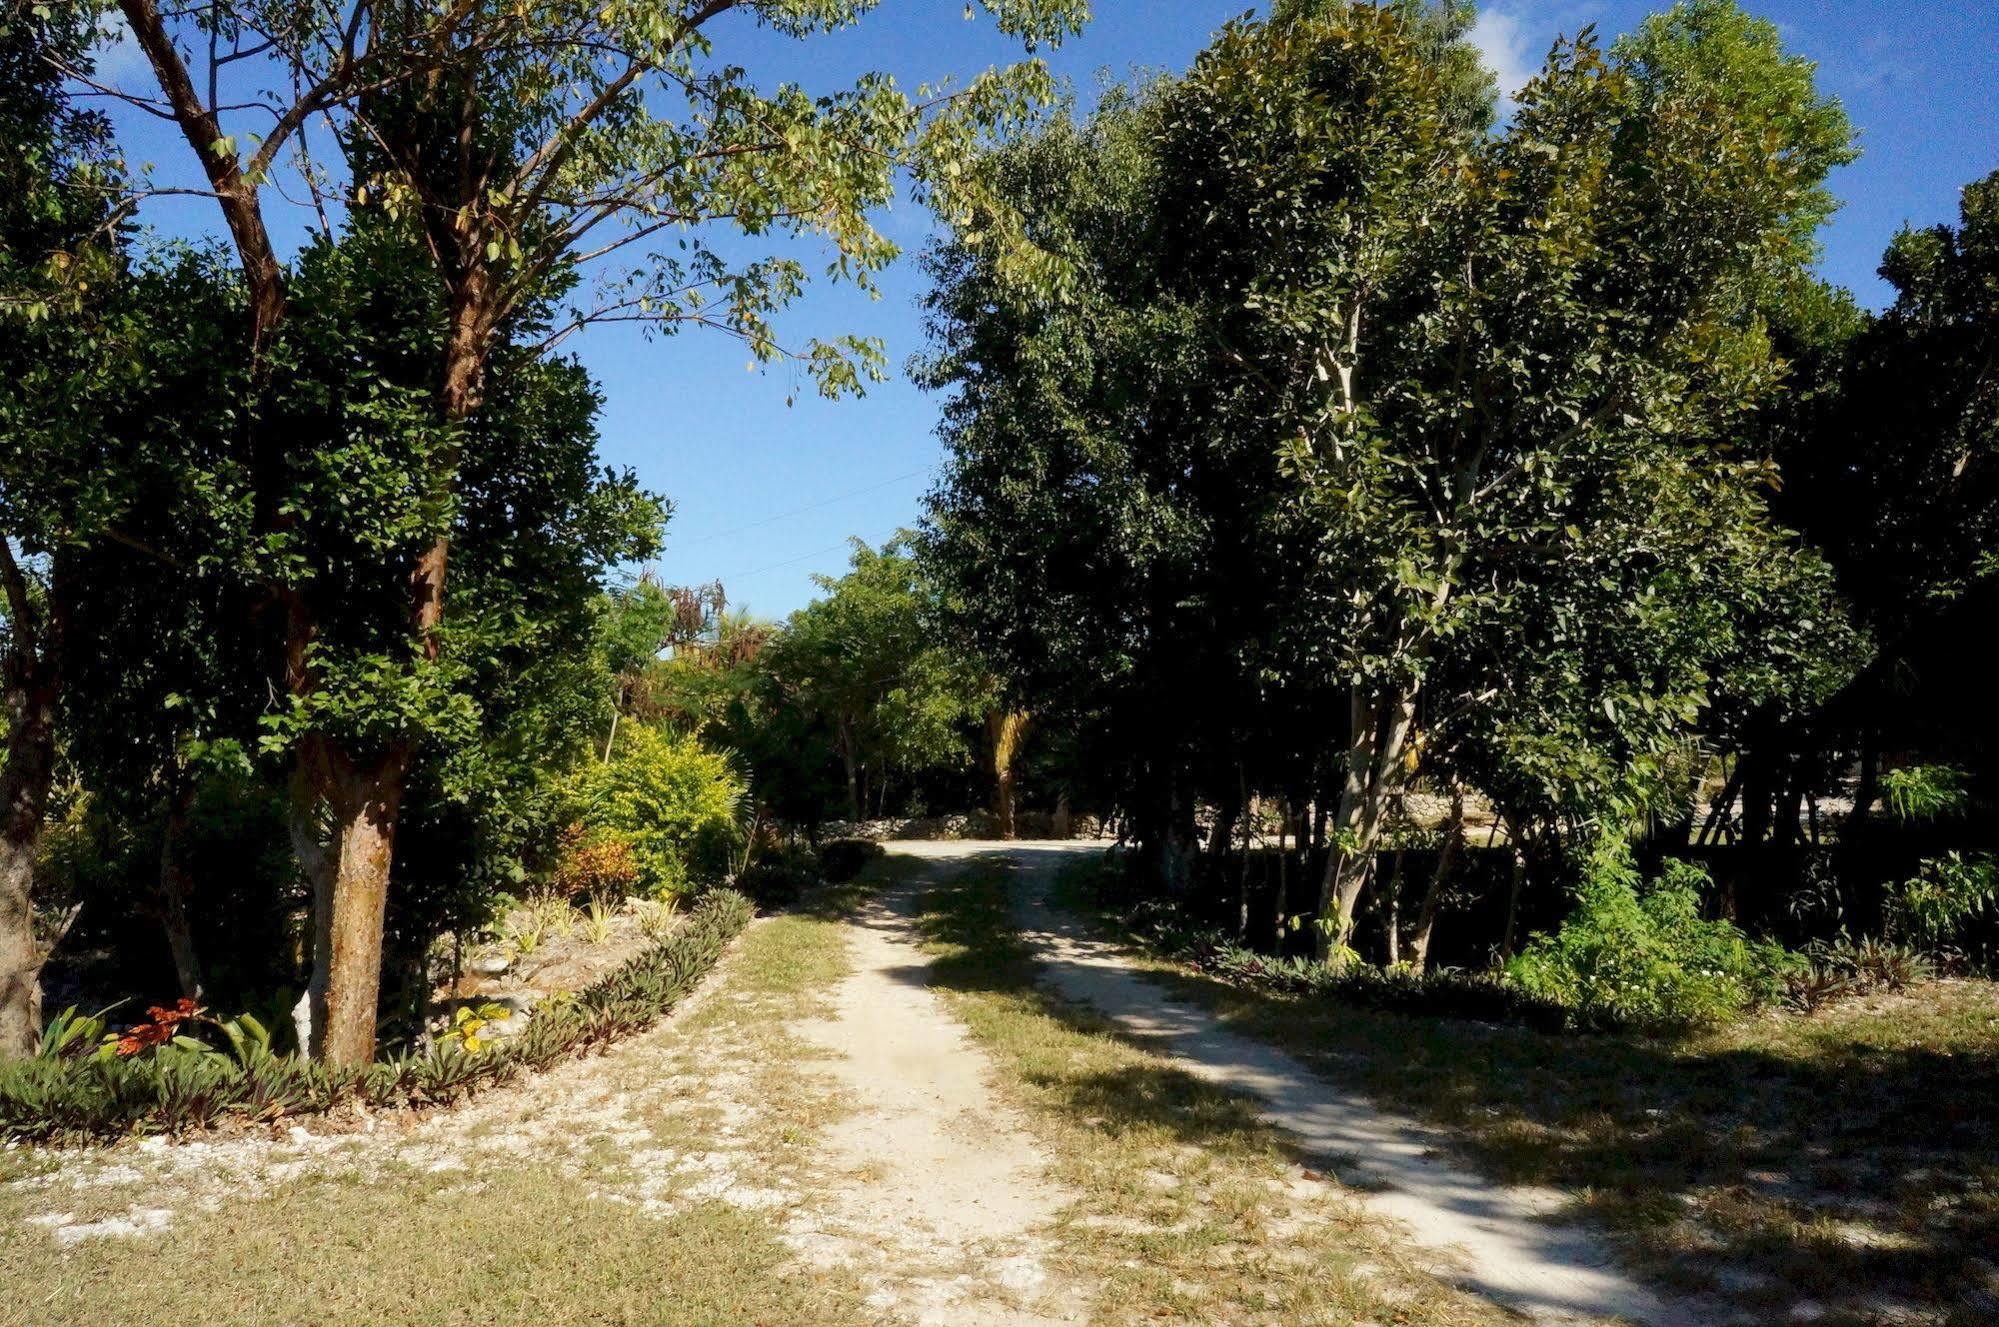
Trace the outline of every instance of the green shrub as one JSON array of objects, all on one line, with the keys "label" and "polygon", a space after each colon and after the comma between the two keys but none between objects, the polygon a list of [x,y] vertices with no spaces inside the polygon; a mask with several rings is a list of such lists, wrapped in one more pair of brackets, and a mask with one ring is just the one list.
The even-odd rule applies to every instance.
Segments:
[{"label": "green shrub", "polygon": [[777,908],[797,902],[806,890],[818,883],[819,875],[805,866],[781,860],[757,862],[739,874],[733,883],[735,888],[753,900],[759,908]]},{"label": "green shrub", "polygon": [[[75,1054],[84,1034],[58,1036],[43,1056],[0,1064],[0,1139],[35,1142],[104,1142],[134,1133],[180,1134],[209,1126],[227,1117],[260,1122],[324,1110],[343,1100],[357,1099],[376,1109],[443,1106],[650,1025],[693,989],[754,913],[749,900],[732,890],[705,894],[679,929],[572,998],[551,998],[516,1037],[475,1053],[460,1039],[445,1040],[430,1052],[378,1062],[359,1074],[334,1070],[300,1058],[275,1055],[254,1019],[217,1025],[228,1033],[229,1049],[209,1047],[180,1036],[144,1053],[124,1055]],[[88,1030],[88,1021],[65,1016],[59,1023]]]},{"label": "green shrub", "polygon": [[859,874],[869,862],[884,855],[885,850],[880,843],[869,839],[849,838],[830,840],[819,847],[820,874],[829,882],[840,883],[851,880]]},{"label": "green shrub", "polygon": [[1956,851],[1924,860],[1915,876],[1891,888],[1886,899],[1889,930],[1927,948],[1940,951],[1963,943],[1973,925],[1999,912],[1999,859],[1988,853],[1964,854]]},{"label": "green shrub", "polygon": [[1570,1022],[1564,1007],[1520,988],[1496,974],[1437,969],[1420,974],[1407,967],[1382,968],[1362,963],[1349,963],[1337,968],[1302,956],[1271,956],[1209,934],[1185,940],[1172,948],[1190,964],[1215,977],[1242,986],[1330,998],[1364,1008],[1419,1015],[1516,1022],[1548,1030],[1560,1029]]},{"label": "green shrub", "polygon": [[702,747],[698,742],[633,723],[621,726],[612,760],[585,768],[578,780],[579,818],[587,829],[616,831],[636,864],[638,885],[655,897],[687,893],[695,886],[719,880],[727,868],[730,850],[739,837],[739,814],[747,789],[727,756]]},{"label": "green shrub", "polygon": [[1784,993],[1784,977],[1797,963],[1778,946],[1752,941],[1730,922],[1702,920],[1697,908],[1706,873],[1691,863],[1672,862],[1656,880],[1642,882],[1622,848],[1611,848],[1594,858],[1578,891],[1576,907],[1555,933],[1537,936],[1506,967],[1507,978],[1529,995],[1561,1005],[1579,1025],[1602,1027],[1627,1026],[1668,1029],[1724,1022]]}]

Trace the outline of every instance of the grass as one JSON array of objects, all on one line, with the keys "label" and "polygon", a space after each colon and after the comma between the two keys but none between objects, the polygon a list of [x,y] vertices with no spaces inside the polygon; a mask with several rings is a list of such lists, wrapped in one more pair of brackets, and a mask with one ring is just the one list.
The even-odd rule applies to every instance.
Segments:
[{"label": "grass", "polygon": [[[1999,1321],[1999,988],[1976,982],[1931,983],[1903,994],[1846,1003],[1812,1017],[1772,1013],[1685,1038],[1549,1034],[1515,1026],[1385,1013],[1223,984],[1156,955],[1134,954],[1176,993],[1209,1009],[1239,1031],[1270,1041],[1384,1104],[1444,1126],[1461,1139],[1471,1160],[1496,1179],[1561,1187],[1617,1234],[1637,1264],[1673,1285],[1711,1291],[1777,1318],[1780,1306],[1809,1299],[1825,1310],[1821,1323],[1849,1325],[1925,1320],[1965,1327]],[[1072,868],[1062,891],[1070,907],[1089,907],[1092,863]]]},{"label": "grass", "polygon": [[983,861],[922,898],[922,926],[935,961],[931,980],[996,1064],[998,1089],[1024,1107],[1030,1128],[1053,1156],[1053,1177],[1079,1194],[1055,1233],[1069,1276],[1096,1289],[1095,1323],[1283,1324],[1372,1322],[1464,1327],[1510,1320],[1489,1305],[1448,1288],[1409,1263],[1388,1236],[1339,1189],[1300,1167],[1244,1099],[1198,1080],[1110,1032],[1102,1022],[1040,993],[1029,957],[1006,918],[1003,865]]},{"label": "grass", "polygon": [[[782,1206],[808,1171],[812,1138],[841,1104],[800,1062],[803,1050],[786,1028],[822,1010],[825,990],[847,970],[839,926],[809,911],[775,918],[746,932],[705,997],[664,1025],[590,1061],[572,1064],[405,1129],[297,1144],[249,1139],[161,1149],[127,1145],[85,1154],[19,1150],[0,1156],[0,1324],[186,1327],[186,1323],[451,1326],[502,1322],[672,1325],[861,1324],[872,1320],[849,1273],[798,1267],[781,1238]],[[170,1212],[162,1233],[61,1242],[45,1218],[62,1215],[70,1225],[153,1210]]]}]

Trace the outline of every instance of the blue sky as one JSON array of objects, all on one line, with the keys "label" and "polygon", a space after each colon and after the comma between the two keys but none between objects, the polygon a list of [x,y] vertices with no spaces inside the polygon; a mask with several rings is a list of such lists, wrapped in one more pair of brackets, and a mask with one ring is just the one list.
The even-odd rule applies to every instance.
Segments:
[{"label": "blue sky", "polygon": [[[907,252],[871,302],[849,287],[817,286],[783,321],[786,341],[851,331],[883,338],[896,376],[861,399],[825,403],[795,382],[789,370],[747,372],[741,347],[698,332],[649,341],[629,328],[595,328],[569,343],[602,383],[607,400],[601,424],[605,460],[630,467],[677,505],[658,572],[674,583],[723,579],[733,602],[779,617],[813,596],[812,573],[840,571],[849,535],[877,542],[917,519],[942,455],[935,431],[939,403],[904,380],[901,366],[923,346],[919,301],[924,284],[913,257],[929,230],[925,216],[904,204],[883,221]],[[1954,219],[1959,187],[1999,166],[1999,9],[1993,0],[1747,0],[1750,10],[1776,21],[1790,48],[1818,62],[1821,89],[1841,98],[1861,133],[1862,158],[1832,181],[1845,206],[1825,234],[1824,272],[1875,306],[1886,297],[1873,268],[1898,227]],[[717,55],[824,92],[845,85],[863,70],[886,69],[906,85],[972,73],[1018,54],[986,21],[965,22],[963,0],[888,0],[853,30],[800,43],[752,31],[745,22],[717,29]],[[1250,7],[1241,0],[1096,0],[1097,15],[1083,35],[1048,55],[1053,67],[1087,93],[1100,73],[1185,68],[1218,26]],[[1476,39],[1505,87],[1524,81],[1556,36],[1593,22],[1606,37],[1623,32],[1664,4],[1620,0],[1498,0],[1484,7]],[[150,215],[163,230],[182,232],[210,225],[204,199]],[[148,126],[132,126],[148,154],[165,164],[186,150]]]}]

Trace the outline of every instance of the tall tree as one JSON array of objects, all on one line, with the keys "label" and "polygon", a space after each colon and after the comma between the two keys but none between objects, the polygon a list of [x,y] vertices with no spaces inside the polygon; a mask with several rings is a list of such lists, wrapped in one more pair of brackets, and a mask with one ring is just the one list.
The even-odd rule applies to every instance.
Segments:
[{"label": "tall tree", "polygon": [[1782,452],[1785,512],[1827,551],[1847,592],[1878,642],[1880,655],[1835,703],[1831,723],[1859,735],[1872,769],[1885,746],[1993,770],[1994,718],[1963,659],[1962,639],[1991,611],[1999,567],[1992,550],[1999,535],[1999,172],[1964,187],[1958,224],[1905,230],[1890,244],[1879,270],[1897,292],[1890,307],[1837,349],[1838,383],[1804,405]]},{"label": "tall tree", "polygon": [[54,770],[64,642],[79,576],[79,550],[104,531],[131,497],[122,436],[104,430],[102,415],[116,379],[131,369],[138,345],[115,297],[122,262],[106,198],[115,181],[104,120],[72,107],[55,64],[85,67],[94,29],[92,14],[10,1],[0,11],[0,170],[0,741],[0,1055],[29,1050],[39,1033],[39,975],[47,947],[36,933],[32,877]]},{"label": "tall tree", "polygon": [[[964,87],[919,101],[872,74],[844,93],[814,100],[793,84],[760,89],[745,68],[717,58],[717,47],[753,24],[799,40],[855,23],[872,7],[868,0],[681,0],[673,4],[555,0],[526,5],[457,0],[437,8],[354,3],[304,9],[222,1],[172,16],[153,0],[121,0],[120,7],[154,71],[159,95],[138,101],[177,123],[239,253],[256,347],[271,350],[293,297],[264,211],[269,182],[288,166],[322,208],[382,216],[407,229],[426,256],[441,321],[428,399],[432,422],[406,502],[413,528],[377,555],[381,578],[404,587],[403,649],[382,657],[380,709],[390,715],[438,664],[450,536],[469,423],[483,408],[490,357],[514,315],[580,264],[599,278],[593,294],[548,330],[550,343],[595,320],[717,328],[742,340],[757,359],[797,358],[828,393],[852,390],[879,371],[879,347],[847,338],[786,351],[769,319],[803,287],[803,265],[787,256],[731,265],[724,234],[822,236],[840,273],[864,282],[896,253],[868,220],[906,170],[950,211],[968,207],[963,163],[983,128],[1008,121],[1048,85],[1038,63],[987,72]],[[329,713],[321,620],[329,607],[309,584],[286,587],[284,689],[291,701],[296,835],[321,904],[314,1047],[336,1063],[359,1064],[372,1053],[381,934],[398,811],[414,745],[408,733],[357,748],[311,717]],[[1081,4],[987,0],[999,27],[1031,43],[1058,41],[1081,22]],[[255,440],[259,475],[282,475],[294,459],[284,433],[264,428]],[[258,502],[272,541],[284,543],[290,506],[267,490]],[[331,121],[351,168],[340,178],[310,128]],[[229,131],[246,104],[261,113],[239,133]],[[647,246],[654,237],[680,239],[678,253]]]},{"label": "tall tree", "polygon": [[823,725],[844,780],[847,817],[863,820],[873,791],[877,804],[890,776],[911,776],[928,766],[951,763],[968,755],[965,735],[986,696],[981,676],[944,642],[937,618],[935,595],[905,538],[899,537],[877,550],[855,540],[850,571],[839,578],[818,577],[823,595],[792,616],[763,659],[792,704]]},{"label": "tall tree", "polygon": [[1606,59],[1587,37],[1552,59],[1502,134],[1481,140],[1455,134],[1432,77],[1399,26],[1354,8],[1330,24],[1245,27],[1226,35],[1188,77],[1177,119],[1193,139],[1173,159],[1194,164],[1221,156],[1232,168],[1189,179],[1192,240],[1215,259],[1188,271],[1242,311],[1223,327],[1271,386],[1250,399],[1276,440],[1286,437],[1322,576],[1314,590],[1325,609],[1300,657],[1350,679],[1343,780],[1321,894],[1327,950],[1345,945],[1388,802],[1400,789],[1423,686],[1462,631],[1501,611],[1551,563],[1585,560],[1632,596],[1647,585],[1643,540],[1595,546],[1633,487],[1672,469],[1753,487],[1758,472],[1711,447],[1777,377],[1756,312],[1766,289],[1812,258],[1811,234],[1830,209],[1823,175],[1848,154],[1845,118],[1812,89],[1809,66],[1783,54],[1774,30],[1722,0],[1696,0],[1650,22]]},{"label": "tall tree", "polygon": [[[1519,659],[1612,605],[1657,657],[1620,659],[1603,636],[1588,648],[1618,688],[1655,696],[1656,715],[1635,704],[1592,760],[1657,761],[1705,695],[1727,633],[1641,636],[1666,587],[1691,585],[1670,557],[1719,527],[1748,556],[1784,556],[1758,498],[1768,464],[1730,450],[1744,416],[1782,376],[1759,311],[1811,261],[1813,231],[1831,208],[1822,179],[1849,152],[1846,122],[1767,26],[1720,0],[1678,6],[1606,55],[1589,35],[1557,52],[1501,132],[1464,96],[1462,22],[1413,5],[1297,4],[1228,28],[1185,75],[993,158],[988,168],[1018,198],[1046,198],[1024,225],[1049,258],[1023,280],[961,243],[940,253],[934,385],[956,388],[945,419],[955,467],[936,505],[940,547],[972,602],[986,592],[1018,611],[990,631],[1011,663],[1057,679],[1085,660],[1111,676],[1069,689],[1128,704],[1150,724],[1125,741],[1137,775],[1169,786],[1139,795],[1142,840],[1187,835],[1192,798],[1169,782],[1242,740],[1198,729],[1203,710],[1263,712],[1263,730],[1332,738],[1336,753],[1301,762],[1337,775],[1321,894],[1325,952],[1346,944],[1386,815],[1416,766],[1414,739],[1423,723],[1477,724],[1522,676]],[[1280,790],[1299,772],[1264,748],[1260,757]],[[1238,776],[1229,759],[1207,784],[1224,804]],[[1425,720],[1426,686],[1452,677]],[[1537,731],[1555,716],[1514,708]]]}]

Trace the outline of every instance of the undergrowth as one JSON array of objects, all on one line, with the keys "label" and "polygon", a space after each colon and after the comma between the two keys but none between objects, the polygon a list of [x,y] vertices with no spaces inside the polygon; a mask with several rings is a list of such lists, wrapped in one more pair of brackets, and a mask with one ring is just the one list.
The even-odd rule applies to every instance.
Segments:
[{"label": "undergrowth", "polygon": [[346,1102],[377,1110],[439,1107],[595,1049],[651,1025],[694,989],[754,913],[750,901],[732,890],[707,893],[677,930],[583,991],[543,1002],[520,1035],[475,1051],[461,1039],[442,1040],[432,1051],[377,1062],[360,1071],[343,1071],[294,1056],[277,1055],[255,1041],[234,1044],[229,1051],[167,1043],[143,1056],[56,1055],[0,1065],[0,1138],[24,1142],[83,1143],[109,1141],[132,1134],[183,1134],[233,1120],[256,1123],[327,1111]]}]

